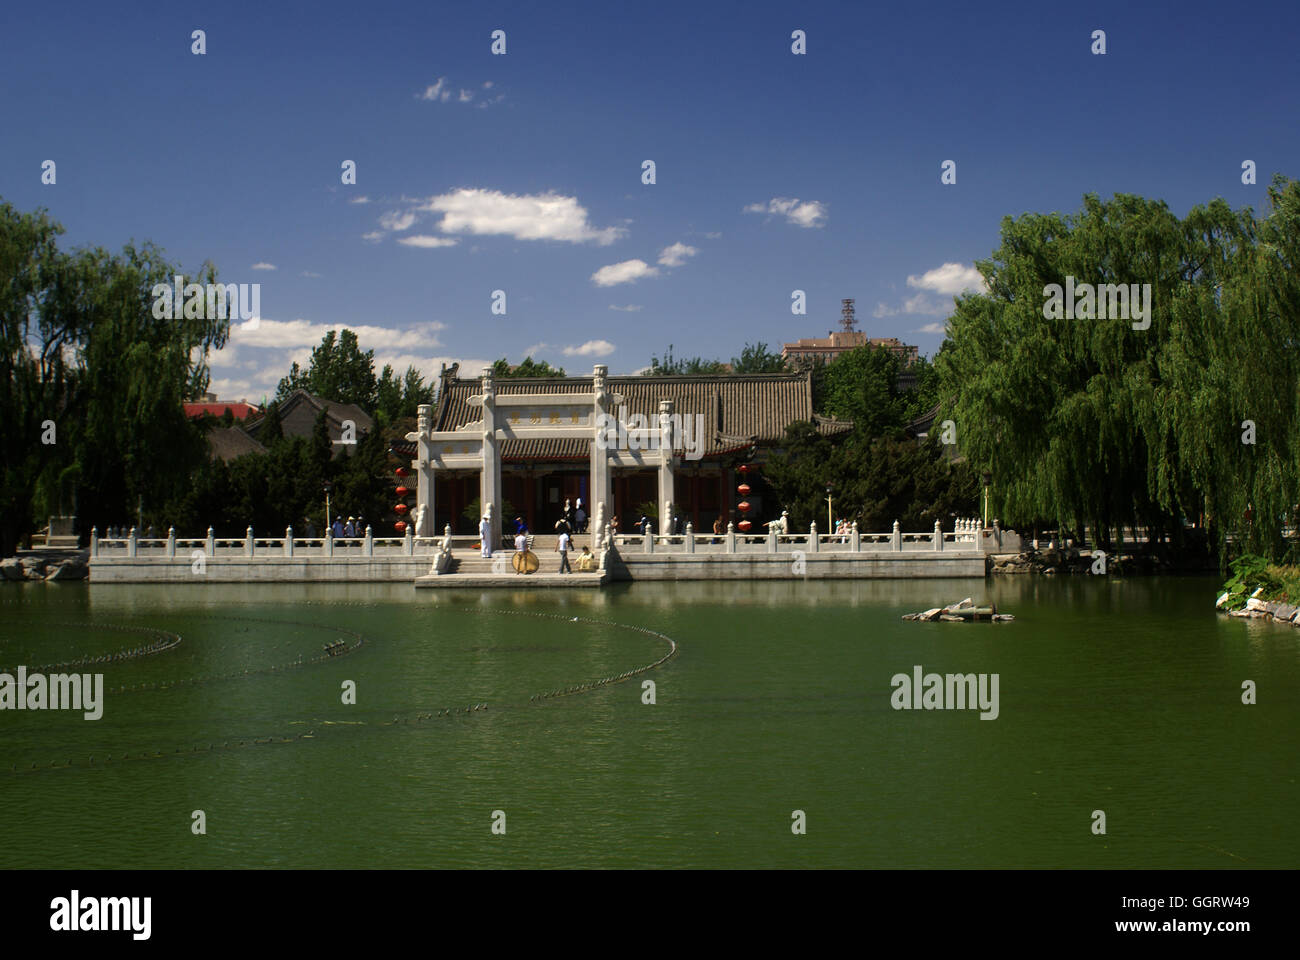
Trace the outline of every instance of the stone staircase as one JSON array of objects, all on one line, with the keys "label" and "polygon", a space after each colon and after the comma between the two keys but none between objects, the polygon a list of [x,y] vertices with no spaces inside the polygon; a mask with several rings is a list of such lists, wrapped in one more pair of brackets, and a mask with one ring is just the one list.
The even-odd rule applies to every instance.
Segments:
[{"label": "stone staircase", "polygon": [[578,573],[576,559],[580,553],[570,553],[570,566],[576,572],[559,574],[559,554],[552,549],[548,552],[540,543],[535,543],[533,549],[541,564],[541,569],[534,574],[518,574],[511,565],[513,551],[500,551],[491,558],[483,558],[475,551],[460,551],[454,553],[447,571],[441,574],[430,574],[416,578],[414,586],[424,588],[462,588],[503,587],[510,588],[557,587],[570,588],[599,586],[606,577],[603,571]]}]

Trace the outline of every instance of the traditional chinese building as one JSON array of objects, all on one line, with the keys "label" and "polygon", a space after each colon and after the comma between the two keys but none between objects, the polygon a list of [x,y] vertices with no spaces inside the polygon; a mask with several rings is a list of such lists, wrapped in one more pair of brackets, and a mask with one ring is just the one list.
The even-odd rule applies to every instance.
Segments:
[{"label": "traditional chinese building", "polygon": [[[608,377],[606,365],[596,365],[591,377],[494,379],[489,370],[476,380],[444,375],[437,403],[419,407],[418,427],[395,452],[412,457],[418,496],[414,522],[416,536],[432,536],[450,524],[454,533],[474,533],[481,506],[465,516],[472,503],[490,504],[496,543],[503,528],[512,531],[514,516],[524,517],[533,532],[550,533],[568,501],[581,498],[595,530],[616,515],[625,531],[639,518],[644,504],[653,504],[661,519],[673,514],[705,533],[717,517],[738,520],[735,467],[745,461],[760,466],[782,444],[787,425],[809,420],[825,435],[848,432],[852,424],[814,416],[810,373],[731,376]],[[748,497],[756,524],[779,516],[780,504],[763,504],[759,495]]]}]

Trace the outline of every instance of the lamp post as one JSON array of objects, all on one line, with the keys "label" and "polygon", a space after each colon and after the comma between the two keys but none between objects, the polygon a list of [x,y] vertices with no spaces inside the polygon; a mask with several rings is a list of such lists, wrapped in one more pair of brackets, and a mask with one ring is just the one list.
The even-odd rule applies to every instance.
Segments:
[{"label": "lamp post", "polygon": [[332,491],[332,484],[328,481],[323,484],[323,490],[325,494],[326,512],[326,530],[330,530],[330,495]]},{"label": "lamp post", "polygon": [[989,494],[992,478],[990,471],[984,471],[982,477],[984,492],[983,528],[988,529],[988,508]]},{"label": "lamp post", "polygon": [[833,502],[832,495],[832,484],[828,482],[826,485],[826,501],[828,505],[828,522],[826,530],[828,534],[833,533],[833,517],[832,506]]}]

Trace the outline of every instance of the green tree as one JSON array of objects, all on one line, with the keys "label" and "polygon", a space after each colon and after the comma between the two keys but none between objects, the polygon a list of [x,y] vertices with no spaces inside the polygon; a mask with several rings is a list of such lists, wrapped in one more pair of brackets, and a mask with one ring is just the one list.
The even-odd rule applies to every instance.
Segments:
[{"label": "green tree", "polygon": [[644,372],[644,376],[656,377],[662,376],[703,375],[720,375],[727,372],[726,366],[719,360],[707,360],[698,356],[691,358],[674,358],[673,351],[674,347],[671,343],[662,357],[652,356],[650,368]]},{"label": "green tree", "polygon": [[[182,401],[207,388],[207,352],[225,344],[228,320],[154,316],[154,285],[169,287],[180,270],[151,245],[127,245],[119,255],[98,248],[65,253],[56,246],[63,228],[42,213],[22,214],[6,203],[0,205],[0,345],[0,459],[0,552],[8,553],[37,526],[32,507],[74,497],[84,527],[124,521],[142,500],[150,510],[177,494],[206,455],[202,428],[183,414]],[[209,264],[191,282],[214,282],[216,272]]]},{"label": "green tree", "polygon": [[741,353],[740,357],[732,359],[732,373],[739,375],[750,374],[781,373],[786,371],[786,364],[781,355],[769,351],[766,343],[761,342],[752,345],[747,343]]},{"label": "green tree", "polygon": [[512,367],[504,357],[494,363],[492,368],[493,376],[497,378],[561,378],[567,375],[562,368],[551,367],[546,361],[534,361],[531,356],[525,358],[521,363]]},{"label": "green tree", "polygon": [[[940,417],[954,420],[962,451],[993,474],[992,509],[1005,520],[1045,519],[1079,535],[1086,523],[1104,542],[1111,527],[1136,524],[1181,541],[1185,519],[1205,518],[1222,551],[1231,531],[1252,551],[1276,556],[1283,551],[1279,528],[1296,504],[1300,414],[1300,186],[1278,178],[1269,190],[1271,213],[1262,219],[1218,199],[1179,218],[1163,203],[1125,194],[1106,202],[1089,194],[1075,216],[1031,214],[1003,220],[1000,247],[978,265],[989,291],[960,297],[950,322],[950,342],[936,359],[944,405]],[[1141,318],[1087,315],[1047,320],[1044,307],[1051,285],[1065,285],[1068,276],[1077,284],[1150,284],[1149,325]],[[1254,424],[1256,443],[1244,442],[1247,420]]]},{"label": "green tree", "polygon": [[905,405],[901,399],[898,387],[899,360],[890,350],[866,345],[843,354],[825,368],[821,404],[824,414],[842,420],[851,420],[869,438],[895,432],[904,424]]},{"label": "green tree", "polygon": [[354,404],[368,412],[375,410],[379,383],[374,371],[374,350],[360,351],[356,333],[344,327],[337,335],[333,330],[326,333],[319,345],[313,349],[307,369],[303,371],[295,361],[288,375],[279,382],[276,399],[282,402],[296,389],[302,389],[315,396],[336,402]]}]

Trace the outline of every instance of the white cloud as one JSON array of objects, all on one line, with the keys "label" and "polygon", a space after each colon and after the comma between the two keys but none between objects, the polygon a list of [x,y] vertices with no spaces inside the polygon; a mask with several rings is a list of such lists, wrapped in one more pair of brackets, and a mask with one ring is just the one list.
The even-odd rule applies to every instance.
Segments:
[{"label": "white cloud", "polygon": [[458,102],[467,103],[473,100],[474,96],[473,90],[461,89],[458,96]]},{"label": "white cloud", "polygon": [[680,242],[676,242],[662,250],[658,259],[660,265],[672,268],[680,266],[689,258],[697,254],[699,250],[695,248]]},{"label": "white cloud", "polygon": [[399,238],[397,242],[402,245],[423,248],[435,248],[456,246],[460,242],[455,238],[443,238],[427,235],[412,235],[408,237]]},{"label": "white cloud", "polygon": [[703,235],[708,239],[715,240],[720,238],[724,235],[720,232],[707,232]]},{"label": "white cloud", "polygon": [[346,327],[356,333],[362,349],[377,348],[403,348],[439,345],[436,332],[445,328],[443,324],[435,322],[420,324],[403,330],[368,325],[312,323],[301,318],[290,321],[281,321],[255,318],[250,320],[231,324],[229,342],[233,346],[284,348],[316,346],[329,331],[340,331]]},{"label": "white cloud", "polygon": [[323,276],[321,274],[314,272],[305,270],[301,274],[301,276],[311,278],[320,278]]},{"label": "white cloud", "polygon": [[578,346],[566,346],[562,352],[565,356],[584,356],[602,357],[607,356],[617,350],[614,344],[602,339],[597,340],[590,340]]},{"label": "white cloud", "polygon": [[445,87],[446,81],[446,77],[440,77],[435,84],[428,86],[423,93],[417,95],[418,98],[427,101],[440,101],[445,102],[450,98],[451,94],[450,90]]},{"label": "white cloud", "polygon": [[487,81],[483,83],[483,89],[491,89],[494,85],[493,81]]},{"label": "white cloud", "polygon": [[373,244],[379,242],[384,238],[385,234],[383,231],[372,231],[362,235],[362,239]]},{"label": "white cloud", "polygon": [[523,351],[523,356],[528,357],[534,356],[543,350],[549,349],[549,344],[544,342],[540,342],[530,346]]},{"label": "white cloud", "polygon": [[609,309],[622,312],[638,312],[643,309],[642,305],[629,304],[627,305],[620,305],[610,304]]},{"label": "white cloud", "polygon": [[355,197],[351,198],[350,197],[349,202],[355,204],[365,204],[370,202],[370,197],[363,195]]},{"label": "white cloud", "polygon": [[982,276],[975,267],[956,263],[945,263],[939,267],[927,271],[919,276],[908,275],[907,285],[914,288],[943,294],[956,295],[966,291],[984,292],[986,288]]},{"label": "white cloud", "polygon": [[796,198],[772,198],[766,205],[761,203],[750,204],[743,208],[744,213],[764,213],[784,216],[788,222],[806,228],[823,227],[828,217],[827,207],[819,201],[801,201]]},{"label": "white cloud", "polygon": [[278,269],[276,265],[266,262],[257,262],[251,266],[251,270],[264,271],[273,271]]},{"label": "white cloud", "polygon": [[634,282],[640,278],[657,276],[659,272],[657,268],[650,266],[640,259],[633,259],[618,263],[604,266],[591,275],[591,281],[598,286],[605,287]]},{"label": "white cloud", "polygon": [[538,195],[510,195],[494,190],[465,188],[433,197],[420,209],[443,215],[438,228],[444,233],[463,233],[479,235],[505,235],[524,240],[556,240],[574,243],[593,242],[608,246],[626,232],[616,227],[597,229],[588,221],[588,212],[576,199],[551,192]]},{"label": "white cloud", "polygon": [[942,335],[947,333],[947,322],[934,322],[922,326],[913,332]]},{"label": "white cloud", "polygon": [[406,230],[416,222],[416,213],[409,211],[402,212],[392,211],[381,216],[378,221],[384,229],[398,232]]}]

